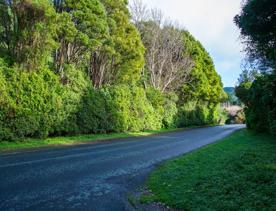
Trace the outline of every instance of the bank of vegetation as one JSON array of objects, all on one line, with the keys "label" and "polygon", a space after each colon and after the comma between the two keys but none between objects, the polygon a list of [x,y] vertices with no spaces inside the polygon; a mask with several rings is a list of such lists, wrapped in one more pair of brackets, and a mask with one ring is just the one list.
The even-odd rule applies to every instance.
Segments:
[{"label": "bank of vegetation", "polygon": [[24,139],[28,137],[41,138],[64,135],[154,130],[195,125],[217,124],[222,118],[219,106],[219,102],[225,97],[219,75],[216,73],[212,59],[202,45],[187,31],[166,20],[158,10],[149,10],[138,2],[132,5],[132,20],[125,0],[18,0],[12,1],[0,0],[0,140],[9,140]]},{"label": "bank of vegetation", "polygon": [[235,90],[236,94],[245,106],[245,112],[247,127],[255,131],[269,133],[276,136],[276,49],[276,29],[275,25],[276,21],[276,5],[274,0],[246,0],[243,4],[241,13],[234,18],[235,22],[241,31],[241,37],[244,43],[247,60],[246,65],[239,79],[239,83]]}]

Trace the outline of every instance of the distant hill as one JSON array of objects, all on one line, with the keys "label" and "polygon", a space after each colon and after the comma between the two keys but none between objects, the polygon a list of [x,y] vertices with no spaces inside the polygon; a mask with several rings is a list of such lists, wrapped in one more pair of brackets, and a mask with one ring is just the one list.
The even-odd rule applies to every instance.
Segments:
[{"label": "distant hill", "polygon": [[224,91],[227,93],[229,102],[233,105],[240,105],[240,102],[238,98],[236,97],[235,92],[235,88],[233,87],[224,87]]},{"label": "distant hill", "polygon": [[233,87],[224,87],[224,91],[227,93],[234,93],[235,88]]}]

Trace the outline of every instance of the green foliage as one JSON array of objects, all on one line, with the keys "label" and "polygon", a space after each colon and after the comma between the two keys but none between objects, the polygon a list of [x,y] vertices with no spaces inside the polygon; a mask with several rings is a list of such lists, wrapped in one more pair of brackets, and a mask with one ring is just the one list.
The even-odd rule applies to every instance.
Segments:
[{"label": "green foliage", "polygon": [[188,101],[193,101],[199,99],[204,102],[218,103],[225,98],[225,94],[223,90],[222,83],[219,75],[216,73],[213,62],[209,54],[204,48],[199,41],[195,40],[195,39],[188,31],[183,31],[183,36],[188,49],[188,51],[192,58],[194,62],[194,66],[191,73],[191,82],[189,83],[183,84],[182,88],[179,90],[180,102],[184,103]]},{"label": "green foliage", "polygon": [[246,125],[247,123],[248,128],[261,132],[267,132],[273,134],[271,135],[276,135],[275,125],[276,111],[276,94],[275,96],[276,86],[275,73],[270,74],[264,74],[257,77],[254,82],[245,82],[240,84],[236,89],[236,93],[239,98],[245,105]]},{"label": "green foliage", "polygon": [[108,17],[108,23],[110,30],[110,35],[113,51],[112,57],[113,61],[112,68],[113,68],[111,76],[109,75],[113,80],[112,84],[116,84],[120,83],[129,84],[137,82],[140,78],[141,74],[141,70],[144,64],[144,47],[142,43],[138,32],[134,25],[130,22],[128,9],[127,8],[127,2],[124,0],[101,0],[106,9]]},{"label": "green foliage", "polygon": [[275,75],[264,75],[257,78],[253,83],[249,91],[247,96],[248,102],[248,106],[245,111],[246,115],[247,125],[250,128],[260,132],[268,132],[276,136],[276,126],[275,128],[276,122],[276,79]]},{"label": "green foliage", "polygon": [[235,17],[234,21],[241,30],[241,34],[245,44],[246,44],[246,49],[251,62],[255,60],[259,64],[265,68],[269,67],[276,68],[276,30],[275,26],[276,20],[276,5],[274,0],[246,0],[243,5],[241,13]]},{"label": "green foliage", "polygon": [[[89,89],[90,85],[88,77],[81,70],[77,70],[73,65],[66,65],[64,68],[64,75],[66,75],[66,84],[62,85],[62,93],[60,96],[62,100],[62,106],[57,117],[57,123],[54,129],[54,134],[58,135],[63,134],[73,134],[78,133],[78,126],[76,120],[77,119],[76,114],[82,101],[82,99],[88,89]],[[64,83],[64,77],[63,80]]]},{"label": "green foliage", "polygon": [[104,90],[94,90],[91,88],[87,90],[87,91],[83,98],[81,103],[79,104],[81,105],[78,112],[77,113],[77,125],[79,125],[79,129],[80,133],[104,133],[112,131],[113,127],[112,122],[113,124],[111,113],[110,96],[108,92]]},{"label": "green foliage", "polygon": [[246,105],[250,104],[249,103],[248,100],[249,102],[248,96],[249,90],[252,84],[252,82],[244,82],[246,83],[241,83],[240,85],[235,88],[235,92],[237,97]]},{"label": "green foliage", "polygon": [[256,70],[250,70],[252,71],[244,70],[240,77],[239,84],[236,88],[236,94],[246,107],[245,111],[246,117],[246,121],[248,128],[261,132],[269,132],[274,135],[276,134],[276,120],[276,95],[275,97],[276,89],[275,72],[276,64],[276,30],[275,26],[276,16],[276,3],[272,0],[248,0],[245,1],[240,14],[235,17],[235,22],[241,30],[241,34],[246,44],[250,64],[254,66],[255,64],[263,70],[261,74],[258,75]]},{"label": "green foliage", "polygon": [[276,154],[275,155],[276,146],[275,139],[267,135],[257,135],[248,131],[244,130],[238,132],[227,138],[217,143],[210,145],[199,150],[167,162],[152,173],[149,178],[147,184],[152,193],[150,196],[143,196],[143,201],[153,201],[165,203],[165,205],[178,210],[260,210],[264,209],[271,210],[275,209],[276,196],[275,192],[276,184],[275,164]]},{"label": "green foliage", "polygon": [[22,0],[10,1],[0,0],[0,35],[0,53],[2,54],[10,60],[14,62],[22,69],[32,71],[37,70],[48,62],[49,54],[58,45],[54,40],[57,28],[56,19],[56,15],[52,6],[48,0],[43,0],[39,1],[33,0]]},{"label": "green foliage", "polygon": [[212,124],[217,124],[219,123],[221,118],[219,106],[215,104],[199,104],[195,101],[191,101],[186,103],[182,106],[179,109],[177,117],[177,126],[179,127],[196,126]]},{"label": "green foliage", "polygon": [[216,72],[211,58],[208,53],[198,41],[187,31],[183,31],[183,37],[188,49],[188,54],[192,57],[194,62],[194,66],[191,72],[191,79],[189,83],[184,84],[178,92],[179,98],[179,108],[177,120],[177,124],[179,127],[183,127],[191,125],[197,125],[216,124],[220,122],[222,118],[222,112],[217,105],[225,98],[225,94],[223,90],[221,80],[219,76]]},{"label": "green foliage", "polygon": [[78,118],[78,125],[80,125],[80,132],[84,133],[111,132],[139,131],[146,130],[160,129],[162,126],[162,118],[160,114],[156,112],[146,96],[144,89],[137,87],[130,87],[126,85],[120,85],[116,86],[108,87],[96,90],[90,89],[85,96],[81,104],[82,106],[77,114]]},{"label": "green foliage", "polygon": [[[191,76],[192,85],[182,84],[184,89],[163,93],[151,87],[142,87],[143,81],[141,77],[144,64],[144,56],[145,50],[138,31],[130,20],[126,0],[56,0],[52,1],[44,0],[16,0],[12,1],[0,0],[0,140],[7,140],[24,139],[28,137],[44,137],[58,135],[80,134],[154,130],[164,128],[173,128],[179,125],[198,125],[216,122],[218,118],[217,105],[221,97],[221,85],[220,78],[215,72],[212,60],[200,43],[187,33],[187,44],[194,45],[189,48],[189,54],[184,53],[178,62],[194,60],[196,65]],[[191,102],[196,102],[190,118],[187,113],[187,108]],[[184,119],[185,124],[177,124],[176,119],[181,114],[177,119]],[[176,30],[166,31],[181,35],[181,31]],[[173,56],[168,52],[172,62],[176,62]],[[182,48],[182,39],[178,39]],[[175,66],[184,67],[180,63]]]},{"label": "green foliage", "polygon": [[56,10],[58,19],[57,42],[60,44],[54,55],[53,68],[56,73],[60,75],[63,84],[67,83],[65,69],[67,65],[72,65],[86,72],[91,78],[91,70],[95,63],[93,59],[95,52],[109,41],[109,31],[106,12],[102,3],[98,0],[92,0],[88,1],[82,0],[69,0],[67,1],[54,1],[54,6]]},{"label": "green foliage", "polygon": [[176,127],[176,123],[175,121],[177,114],[178,110],[176,102],[178,101],[178,96],[174,93],[167,93],[165,97],[165,102],[163,107],[164,107],[163,121],[162,121],[165,128],[172,128]]},{"label": "green foliage", "polygon": [[101,45],[102,40],[106,38],[108,27],[107,29],[106,15],[104,6],[97,0],[66,0],[65,5],[66,9],[72,17],[72,21],[73,21],[77,30],[74,40],[77,44],[81,43],[82,46],[86,46],[87,48],[92,49],[100,45]]},{"label": "green foliage", "polygon": [[146,92],[147,96],[154,109],[154,111],[158,116],[159,122],[162,122],[164,128],[172,128],[176,126],[175,124],[175,120],[178,109],[176,103],[178,100],[177,94],[173,93],[164,93],[151,87],[146,90]]},{"label": "green foliage", "polygon": [[221,122],[222,115],[221,111],[218,106],[219,102],[226,98],[226,94],[224,93],[221,80],[219,76],[216,72],[211,58],[208,53],[203,47],[200,42],[196,40],[189,32],[183,30],[183,36],[187,46],[189,54],[190,54],[194,61],[194,66],[191,73],[191,79],[189,83],[184,84],[178,92],[179,98],[179,108],[177,121],[177,125],[181,127],[192,125],[198,125],[215,124]]},{"label": "green foliage", "polygon": [[61,88],[57,77],[50,71],[46,69],[42,69],[38,72],[23,72],[10,68],[1,68],[1,82],[4,83],[4,93],[1,97],[1,103],[0,107],[1,115],[1,130],[4,131],[1,135],[1,139],[6,139],[21,138],[31,136],[46,137],[52,130],[56,122],[58,113],[61,108],[61,102],[62,100],[60,96],[61,92]]},{"label": "green foliage", "polygon": [[8,95],[8,87],[7,89],[8,84],[6,79],[4,76],[3,72],[6,71],[7,71],[8,68],[2,59],[0,59],[0,100],[0,140],[1,140],[7,137],[9,138],[12,136],[12,132],[10,130],[5,124],[4,119],[5,121],[6,114],[8,111],[8,105],[10,105],[12,100]]}]

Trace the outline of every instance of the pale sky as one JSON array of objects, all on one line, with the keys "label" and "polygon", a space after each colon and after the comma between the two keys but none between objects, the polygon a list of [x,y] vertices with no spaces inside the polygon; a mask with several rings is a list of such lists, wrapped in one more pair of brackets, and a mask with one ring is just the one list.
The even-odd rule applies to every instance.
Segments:
[{"label": "pale sky", "polygon": [[195,38],[199,40],[210,54],[214,61],[217,72],[221,75],[224,86],[234,86],[241,71],[240,64],[243,57],[243,52],[241,54],[242,46],[239,39],[239,31],[233,22],[234,16],[240,12],[240,7],[242,0],[141,0],[150,8],[156,8],[162,10],[165,16],[177,21],[182,26],[192,33]]}]

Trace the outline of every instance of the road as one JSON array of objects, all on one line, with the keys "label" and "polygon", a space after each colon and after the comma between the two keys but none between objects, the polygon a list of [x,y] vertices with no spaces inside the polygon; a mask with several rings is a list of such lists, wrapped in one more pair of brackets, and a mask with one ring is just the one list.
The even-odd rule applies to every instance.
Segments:
[{"label": "road", "polygon": [[185,131],[171,133],[148,137],[131,138],[113,141],[109,141],[96,144],[90,144],[59,148],[0,155],[0,210],[80,210],[129,210],[126,194],[129,191],[133,190],[142,184],[149,172],[157,165],[164,160],[175,157],[216,141],[245,126],[243,125],[229,125],[194,129]]}]

